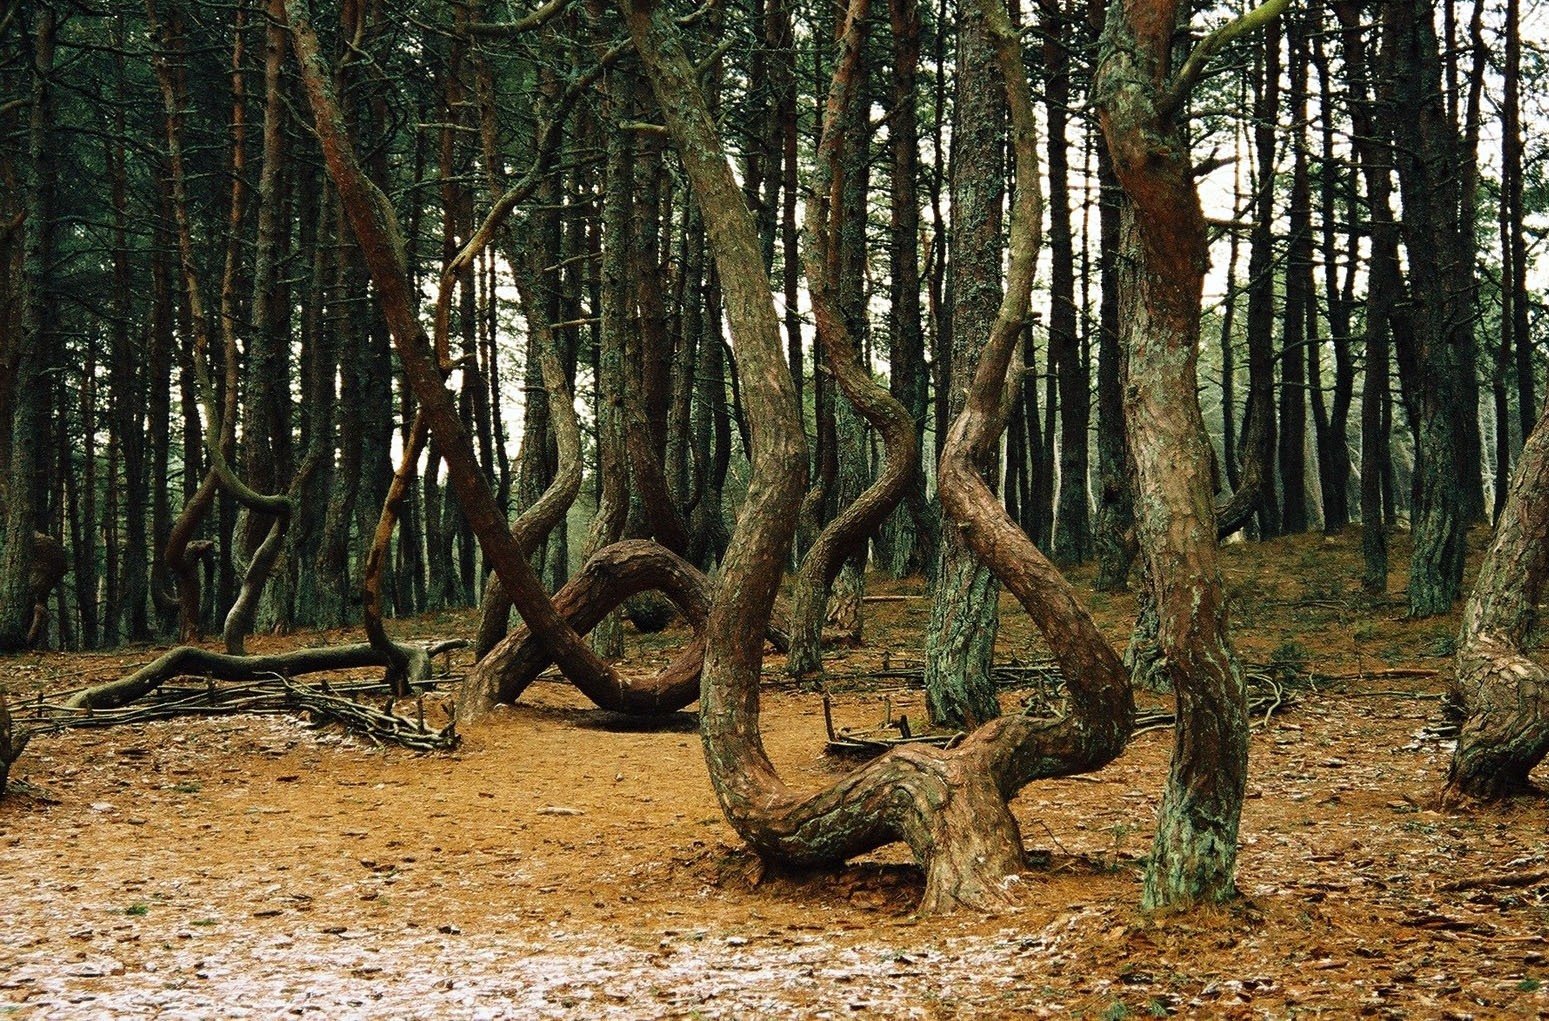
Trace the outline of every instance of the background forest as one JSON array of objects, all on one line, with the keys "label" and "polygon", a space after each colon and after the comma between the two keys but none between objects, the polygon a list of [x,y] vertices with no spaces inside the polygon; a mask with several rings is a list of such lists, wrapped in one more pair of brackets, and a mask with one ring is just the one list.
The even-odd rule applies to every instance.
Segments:
[{"label": "background forest", "polygon": [[[7,543],[3,643],[18,647],[32,623],[20,578],[35,557],[53,577],[46,642],[67,649],[200,634],[224,619],[275,516],[217,479],[203,433],[217,433],[234,476],[253,494],[286,494],[299,506],[253,620],[263,630],[355,621],[366,551],[415,407],[317,145],[276,7],[257,4],[11,4],[0,37],[4,371],[0,393]],[[1424,535],[1408,585],[1415,613],[1444,611],[1458,595],[1460,559],[1430,552],[1500,508],[1510,463],[1536,417],[1541,361],[1530,338],[1542,313],[1534,264],[1543,194],[1540,142],[1542,54],[1523,34],[1521,4],[1437,4],[1434,61],[1446,122],[1426,127],[1401,79],[1404,59],[1362,3],[1308,5],[1234,47],[1197,92],[1190,137],[1212,234],[1201,393],[1214,445],[1225,532],[1262,537],[1365,522],[1368,585],[1386,584],[1385,532],[1410,519],[1416,447],[1433,404],[1453,420],[1452,461],[1436,465],[1457,520]],[[581,511],[557,519],[535,555],[553,592],[586,555],[617,537],[654,535],[707,569],[719,558],[745,482],[747,426],[702,223],[638,72],[616,53],[616,17],[601,8],[552,3],[525,17],[496,4],[345,5],[316,12],[362,164],[395,205],[411,282],[429,322],[442,272],[510,180],[538,173],[507,230],[452,279],[446,327],[459,412],[502,509],[521,512],[552,482],[559,457],[537,346],[550,342],[580,409]],[[952,408],[953,379],[973,365],[953,340],[994,313],[954,266],[953,209],[1006,191],[1010,158],[962,144],[1005,116],[968,74],[975,40],[953,31],[953,9],[898,2],[864,34],[854,105],[842,127],[849,213],[833,286],[865,363],[909,411],[928,456],[870,548],[870,564],[896,574],[935,571],[934,465]],[[1119,410],[1114,283],[1118,199],[1089,96],[1101,6],[1048,3],[1011,13],[1022,29],[1046,152],[1047,244],[998,477],[1010,513],[1061,564],[1101,558],[1100,586],[1124,585],[1131,558]],[[741,180],[782,305],[792,375],[803,398],[812,459],[802,549],[874,478],[879,441],[817,359],[798,245],[829,72],[835,12],[771,1],[750,7],[710,4],[683,25]],[[382,579],[389,614],[476,602],[486,571],[433,439],[410,490]],[[1455,156],[1456,178],[1431,186],[1405,173],[1404,152],[1439,144]],[[859,559],[850,561],[841,622],[856,628]],[[1440,321],[1454,333],[1434,366],[1425,332]],[[169,129],[182,148],[182,189],[168,169]],[[195,353],[201,326],[210,337],[203,393]],[[202,325],[192,322],[190,273],[202,290]],[[187,267],[179,260],[180,221],[192,247]]]}]

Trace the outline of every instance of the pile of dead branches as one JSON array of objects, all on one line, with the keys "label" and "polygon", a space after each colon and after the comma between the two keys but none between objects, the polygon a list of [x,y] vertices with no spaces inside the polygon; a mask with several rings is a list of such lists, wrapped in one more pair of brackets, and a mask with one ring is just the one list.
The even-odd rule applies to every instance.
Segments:
[{"label": "pile of dead branches", "polygon": [[[884,718],[877,726],[862,728],[835,728],[832,721],[831,695],[842,691],[879,690],[877,682],[894,681],[898,690],[923,689],[923,667],[896,669],[885,663],[882,671],[829,674],[830,683],[822,688],[829,753],[872,756],[900,744],[927,744],[950,749],[966,735],[959,731],[937,731],[922,726],[918,732],[906,715],[893,719],[890,699],[884,699]],[[1057,718],[1062,714],[1066,688],[1057,663],[1051,659],[994,665],[992,675],[1000,689],[1022,691],[1021,705],[1023,714],[1040,718]],[[1244,682],[1247,688],[1249,717],[1266,725],[1275,713],[1294,705],[1302,691],[1317,690],[1314,675],[1288,670],[1282,664],[1268,663],[1243,663]],[[1138,709],[1132,736],[1173,726],[1176,718],[1171,708]]]}]

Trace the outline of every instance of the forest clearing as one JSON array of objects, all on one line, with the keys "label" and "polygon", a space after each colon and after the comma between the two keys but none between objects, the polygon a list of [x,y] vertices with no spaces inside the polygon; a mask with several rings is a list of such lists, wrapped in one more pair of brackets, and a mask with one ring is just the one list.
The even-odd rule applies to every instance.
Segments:
[{"label": "forest clearing", "polygon": [[[1137,736],[1120,759],[1097,774],[1038,784],[1015,802],[1032,864],[1005,914],[919,919],[920,874],[896,848],[814,875],[760,874],[716,809],[691,719],[642,725],[589,706],[563,683],[539,683],[519,705],[470,730],[457,753],[418,755],[304,727],[283,716],[190,719],[41,738],[20,773],[62,802],[0,801],[0,835],[10,879],[0,1000],[24,1017],[674,1017],[1450,1017],[1539,1017],[1549,1008],[1549,852],[1540,800],[1505,810],[1437,811],[1449,743],[1425,731],[1439,724],[1440,671],[1456,620],[1405,621],[1401,601],[1363,598],[1353,542],[1304,538],[1228,546],[1224,562],[1235,610],[1255,622],[1243,656],[1323,678],[1253,732],[1237,905],[1184,915],[1149,917],[1136,910],[1140,858],[1149,843],[1169,745],[1166,728]],[[826,758],[820,695],[782,684],[765,711],[767,741],[782,770],[814,788],[849,763]],[[897,665],[923,622],[924,600],[878,603],[874,638],[829,662],[831,674],[877,670],[885,650]],[[836,724],[861,727],[920,710],[920,691],[876,679],[834,697]],[[15,665],[53,687],[119,675],[122,656],[25,657]],[[996,656],[1034,660],[1044,655],[1025,627],[1004,628]],[[643,671],[662,659],[662,636],[627,637],[625,665]],[[1098,617],[1116,642],[1128,635],[1131,598],[1116,596]],[[466,614],[414,620],[425,639],[469,627]],[[918,594],[918,585],[886,582],[883,594]],[[300,641],[348,641],[338,633],[296,636]]]},{"label": "forest clearing", "polygon": [[1542,243],[1549,226],[1549,9],[1535,0],[1036,0],[412,0],[2,0],[0,11],[0,1013],[42,1018],[197,1017],[1506,1017],[1549,1016],[1549,865],[1542,764],[1549,751],[1549,676],[1539,615],[1549,574],[1549,412]]}]

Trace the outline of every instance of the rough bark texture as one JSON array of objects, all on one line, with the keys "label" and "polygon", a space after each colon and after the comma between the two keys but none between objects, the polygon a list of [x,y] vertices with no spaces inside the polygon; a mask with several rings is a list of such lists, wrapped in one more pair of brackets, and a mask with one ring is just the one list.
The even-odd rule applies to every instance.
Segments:
[{"label": "rough bark texture", "polygon": [[1459,636],[1451,698],[1464,717],[1447,780],[1447,796],[1462,794],[1494,800],[1527,788],[1529,772],[1549,753],[1549,672],[1529,655],[1537,609],[1549,567],[1549,417],[1545,415],[1536,426],[1521,453],[1496,532],[1466,605]]},{"label": "rough bark texture", "polygon": [[1120,316],[1130,370],[1124,402],[1137,482],[1137,521],[1158,623],[1157,640],[1178,704],[1173,756],[1142,896],[1145,907],[1181,906],[1233,897],[1237,830],[1246,780],[1247,728],[1244,686],[1227,638],[1227,606],[1219,568],[1209,446],[1196,393],[1201,294],[1207,256],[1206,234],[1180,111],[1187,100],[1189,60],[1174,78],[1168,74],[1173,40],[1186,11],[1176,0],[1121,0],[1110,6],[1093,90],[1116,171],[1130,199],[1121,238]]}]

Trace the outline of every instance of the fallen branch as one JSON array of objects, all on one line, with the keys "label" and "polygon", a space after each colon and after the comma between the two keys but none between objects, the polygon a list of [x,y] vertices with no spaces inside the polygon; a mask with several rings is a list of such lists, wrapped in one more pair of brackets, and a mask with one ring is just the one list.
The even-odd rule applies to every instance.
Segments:
[{"label": "fallen branch", "polygon": [[167,683],[133,704],[104,710],[77,704],[80,695],[92,689],[61,693],[51,699],[41,693],[15,709],[14,720],[27,723],[31,735],[72,729],[142,724],[192,716],[212,716],[307,713],[315,719],[338,724],[376,744],[391,743],[421,751],[449,750],[458,744],[453,707],[448,707],[454,718],[445,728],[433,729],[426,726],[423,696],[416,699],[413,719],[395,714],[390,700],[385,711],[355,700],[351,695],[392,693],[386,681],[349,682],[331,685],[325,680],[317,687],[301,685],[276,672],[247,681],[221,685],[208,678],[202,683]]},{"label": "fallen branch", "polygon": [[[173,677],[192,675],[227,681],[249,681],[271,676],[293,677],[313,673],[372,667],[388,667],[390,663],[386,652],[367,643],[300,649],[284,653],[249,656],[233,656],[193,646],[179,646],[126,677],[83,689],[71,695],[65,704],[68,708],[101,710],[125,706],[151,692]],[[467,645],[464,640],[447,640],[424,646],[403,646],[411,658],[428,658]]]},{"label": "fallen branch", "polygon": [[[953,748],[966,736],[960,730],[913,733],[907,716],[892,717],[890,700],[884,699],[884,719],[879,725],[865,728],[834,728],[829,697],[836,691],[826,686],[822,695],[827,739],[826,749],[829,753],[871,756],[900,745],[928,744],[943,748]],[[1003,664],[992,667],[992,675],[1001,689],[1033,688],[1022,702],[1022,715],[1041,719],[1058,720],[1066,714],[1064,680],[1055,661],[1044,661],[1030,664]],[[1295,686],[1280,678],[1271,666],[1244,666],[1250,718],[1260,718],[1266,727],[1272,716],[1295,703]],[[1168,709],[1137,710],[1130,737],[1173,727],[1176,715]],[[917,681],[905,687],[923,687],[921,670],[892,670],[872,673],[857,673],[842,675],[851,679],[872,677]],[[848,685],[844,690],[854,690],[860,685]]]}]

